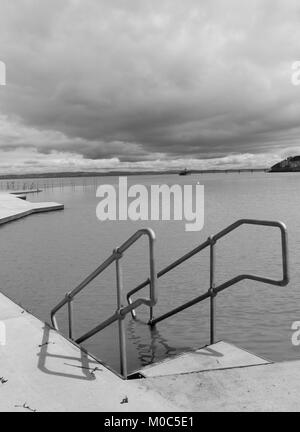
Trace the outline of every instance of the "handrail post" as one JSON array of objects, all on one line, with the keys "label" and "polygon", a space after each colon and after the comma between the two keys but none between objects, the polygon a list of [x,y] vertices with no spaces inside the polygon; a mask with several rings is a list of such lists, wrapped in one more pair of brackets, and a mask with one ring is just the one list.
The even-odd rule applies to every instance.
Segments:
[{"label": "handrail post", "polygon": [[[120,371],[124,378],[127,379],[127,367],[126,344],[125,325],[124,320],[125,316],[119,315],[118,321],[119,333],[119,338],[120,360]],[[122,271],[120,263],[120,259],[122,258],[122,254],[117,250],[113,250],[116,258],[116,272],[117,294],[117,309],[119,313],[123,305],[122,296],[123,286]]]},{"label": "handrail post", "polygon": [[73,303],[72,305],[73,300],[70,296],[70,293],[68,293],[67,292],[66,297],[68,300],[68,318],[69,334],[69,338],[72,339],[73,339],[73,328],[72,330],[73,324]]},{"label": "handrail post", "polygon": [[215,285],[215,246],[216,242],[214,238],[210,236],[209,240],[210,244],[210,290],[209,288],[210,296],[210,344],[214,344],[215,342],[215,312],[216,292],[214,291]]},{"label": "handrail post", "polygon": [[150,307],[150,312],[149,323],[151,324],[153,320],[154,316],[153,311],[153,300],[156,304],[157,299],[156,294],[156,271],[155,267],[154,248],[154,241],[152,236],[150,239],[149,237],[149,256],[150,274],[149,278],[150,282],[149,287],[150,291],[149,293],[152,303]]}]

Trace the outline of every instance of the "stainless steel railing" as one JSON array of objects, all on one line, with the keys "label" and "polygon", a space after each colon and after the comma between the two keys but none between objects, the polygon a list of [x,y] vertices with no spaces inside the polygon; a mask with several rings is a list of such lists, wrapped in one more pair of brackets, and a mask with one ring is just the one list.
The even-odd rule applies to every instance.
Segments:
[{"label": "stainless steel railing", "polygon": [[[76,339],[76,343],[81,343],[88,339],[108,326],[117,321],[119,325],[120,359],[121,373],[126,379],[127,374],[126,341],[124,323],[124,317],[134,309],[142,305],[147,305],[150,309],[150,316],[153,317],[153,306],[157,303],[156,288],[156,277],[154,255],[154,251],[155,233],[150,229],[143,229],[138,231],[119,247],[115,249],[111,255],[92,273],[72,291],[66,294],[65,298],[54,307],[51,312],[51,321],[54,328],[59,330],[56,318],[57,312],[67,304],[68,310],[69,338],[73,340],[73,312],[72,303],[75,297],[88,285],[108,267],[114,262],[116,263],[117,306],[116,312],[103,322],[92,329],[88,332]],[[136,241],[143,236],[147,236],[149,241],[149,260],[150,274],[149,278],[150,292],[149,298],[139,298],[129,305],[123,307],[122,300],[122,292],[123,288],[122,275],[122,271],[120,262],[123,255]]]},{"label": "stainless steel railing", "polygon": [[[218,293],[243,280],[247,279],[278,286],[286,286],[289,281],[287,239],[287,233],[285,225],[280,222],[246,219],[241,219],[226,228],[213,236],[209,237],[206,241],[160,271],[156,274],[155,270],[154,251],[155,233],[150,229],[143,229],[138,231],[112,253],[102,264],[71,292],[66,294],[65,298],[54,307],[51,312],[51,322],[55,329],[59,330],[56,318],[56,313],[66,305],[68,309],[69,339],[73,339],[73,312],[72,303],[75,297],[91,282],[113,263],[116,263],[117,309],[113,315],[74,341],[80,344],[118,320],[119,328],[120,362],[122,375],[126,378],[127,374],[126,341],[124,323],[124,318],[130,312],[135,320],[136,316],[135,309],[142,305],[147,305],[150,309],[150,318],[148,324],[152,326],[210,297],[210,342],[215,343],[215,300]],[[279,228],[281,233],[282,269],[282,279],[278,280],[251,274],[241,274],[215,287],[215,246],[220,239],[244,224],[266,226]],[[157,318],[153,319],[153,306],[157,303],[156,288],[156,280],[208,247],[210,247],[210,286],[207,292],[162,315]],[[145,235],[149,238],[149,263],[150,271],[149,278],[130,291],[127,295],[128,306],[123,306],[122,297],[123,285],[122,271],[120,262],[125,252],[140,238]],[[150,287],[149,298],[139,298],[133,301],[131,296],[149,285]]]},{"label": "stainless steel railing", "polygon": [[[235,284],[243,280],[248,279],[273,285],[282,286],[287,285],[289,281],[288,266],[287,235],[286,226],[281,222],[247,219],[240,219],[215,235],[210,237],[203,243],[157,273],[157,280],[166,274],[206,248],[210,246],[210,287],[207,292],[164,314],[157,318],[153,319],[153,316],[150,316],[149,325],[153,326],[158,323],[210,297],[210,343],[213,344],[215,340],[215,300],[218,293]],[[278,280],[251,274],[241,274],[225,282],[218,286],[215,286],[215,246],[218,241],[225,236],[239,227],[244,224],[266,226],[279,228],[281,233],[282,265],[282,279]],[[149,278],[129,292],[127,296],[128,305],[133,305],[132,300],[132,295],[136,293],[145,287],[150,283]],[[131,311],[133,318],[136,318],[136,313],[133,307]]]}]

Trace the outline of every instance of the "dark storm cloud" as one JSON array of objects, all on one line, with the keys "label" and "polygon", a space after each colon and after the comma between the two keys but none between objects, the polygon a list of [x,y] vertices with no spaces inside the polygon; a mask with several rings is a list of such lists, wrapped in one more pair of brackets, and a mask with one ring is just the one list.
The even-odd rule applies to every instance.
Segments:
[{"label": "dark storm cloud", "polygon": [[40,154],[49,155],[53,152],[76,154],[90,160],[117,158],[121,161],[135,162],[156,159],[170,160],[180,158],[201,159],[222,158],[229,154],[270,153],[296,145],[299,134],[300,94],[290,83],[290,64],[298,57],[300,9],[296,0],[256,0],[247,3],[236,0],[185,1],[175,0],[128,1],[82,0],[48,1],[20,0],[16,3],[2,0],[0,20],[0,57],[7,64],[8,84],[0,96],[0,111],[2,115],[2,129],[0,137],[0,149],[7,152],[20,148],[34,149]]}]

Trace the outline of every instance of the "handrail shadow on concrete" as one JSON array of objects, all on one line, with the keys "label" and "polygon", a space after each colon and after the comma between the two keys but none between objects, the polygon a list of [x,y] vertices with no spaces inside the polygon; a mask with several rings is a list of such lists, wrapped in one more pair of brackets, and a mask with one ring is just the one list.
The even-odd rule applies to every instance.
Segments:
[{"label": "handrail shadow on concrete", "polygon": [[[78,352],[80,355],[79,357],[67,356],[56,354],[49,353],[48,346],[52,344],[50,341],[50,332],[55,331],[49,325],[45,324],[44,327],[43,336],[41,344],[39,345],[40,351],[37,355],[38,355],[38,368],[43,372],[48,374],[62,377],[66,378],[84,380],[96,380],[95,372],[100,370],[101,364],[96,361],[92,361],[88,357],[88,355],[83,348],[78,347]],[[65,371],[54,370],[50,370],[47,366],[47,358],[56,358],[62,360],[62,369],[65,369],[65,366],[73,367],[81,371],[84,375],[66,373]],[[67,361],[75,361],[80,364],[74,364],[63,362],[64,358]],[[93,365],[91,368],[91,364],[96,365],[95,368]],[[55,346],[55,343],[52,345]]]}]

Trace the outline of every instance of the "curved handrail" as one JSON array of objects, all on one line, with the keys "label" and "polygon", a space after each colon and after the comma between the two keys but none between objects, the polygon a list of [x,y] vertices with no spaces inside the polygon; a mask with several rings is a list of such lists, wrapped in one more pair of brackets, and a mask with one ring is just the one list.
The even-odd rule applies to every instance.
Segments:
[{"label": "curved handrail", "polygon": [[214,289],[219,292],[226,288],[226,284],[232,281],[237,280],[230,284],[236,283],[244,279],[250,279],[269,284],[280,286],[286,286],[289,281],[288,254],[288,243],[287,230],[286,226],[283,222],[275,221],[270,221],[250,219],[241,219],[229,226],[212,237],[212,240],[216,243],[220,239],[244,224],[250,225],[254,225],[274,227],[279,228],[281,233],[282,260],[282,279],[276,280],[268,278],[255,275],[240,275],[225,283]]},{"label": "curved handrail", "polygon": [[[72,338],[72,301],[86,286],[114,262],[116,263],[118,306],[116,312],[107,319],[76,340],[77,344],[83,342],[116,321],[120,322],[119,323],[121,366],[121,370],[124,376],[127,377],[126,351],[124,321],[125,317],[130,311],[135,319],[135,309],[142,305],[146,305],[150,307],[150,317],[149,324],[153,326],[157,323],[187,308],[208,298],[211,298],[211,343],[214,343],[214,299],[218,293],[235,284],[245,279],[248,279],[279,286],[284,286],[288,284],[289,280],[287,241],[287,234],[286,227],[282,222],[278,222],[250,219],[241,219],[230,225],[215,235],[210,237],[204,242],[166,267],[156,274],[155,270],[154,253],[154,249],[155,233],[150,229],[143,229],[138,231],[120,246],[114,250],[112,254],[93,272],[86,278],[61,301],[51,310],[51,320],[54,328],[58,330],[58,327],[55,315],[64,305],[68,304],[69,320],[69,337]],[[279,228],[281,232],[282,260],[282,279],[278,280],[256,275],[248,274],[239,275],[217,286],[214,283],[214,269],[215,265],[214,250],[217,241],[244,224],[253,225],[259,225]],[[157,303],[156,288],[156,279],[161,277],[192,257],[207,247],[210,247],[210,287],[207,292],[195,298],[157,318],[153,320],[153,306]],[[149,238],[150,277],[127,294],[128,306],[122,306],[122,275],[119,261],[120,261],[124,254],[138,239],[145,235]],[[150,284],[150,294],[149,298],[139,298],[134,301],[130,300],[132,295]]]},{"label": "curved handrail", "polygon": [[[279,286],[284,286],[288,284],[289,278],[287,244],[287,232],[285,224],[281,222],[251,219],[240,219],[219,232],[215,235],[210,237],[204,242],[192,250],[163,269],[157,274],[157,278],[161,277],[209,246],[212,247],[216,244],[216,242],[244,224],[274,227],[279,228],[281,232],[282,260],[282,279],[276,280],[269,278],[256,275],[247,274],[239,275],[217,287],[212,287],[205,293],[194,299],[189,301],[183,305],[178,307],[156,319],[152,319],[148,324],[153,325],[191,306],[217,294],[227,288],[245,279],[248,279]],[[149,284],[149,280],[146,280],[128,293],[127,298],[128,303],[132,304],[131,296]],[[133,318],[136,318],[136,314],[133,308],[132,313]]]},{"label": "curved handrail", "polygon": [[[117,289],[117,301],[118,305],[117,310],[113,315],[76,340],[78,344],[88,339],[114,322],[119,321],[120,350],[121,368],[122,373],[126,378],[127,370],[125,332],[123,321],[127,313],[131,312],[132,309],[144,305],[150,306],[150,320],[152,319],[153,313],[153,306],[157,303],[156,286],[156,277],[154,255],[155,232],[149,228],[138,230],[135,234],[134,234],[120,246],[114,250],[112,254],[93,272],[86,278],[74,289],[69,293],[66,294],[65,298],[58,303],[51,311],[51,321],[54,328],[59,330],[56,318],[56,314],[63,306],[68,305],[69,331],[69,336],[72,340],[72,301],[82,290],[108,267],[114,262],[116,263]],[[148,237],[149,243],[149,254],[150,276],[149,275],[150,293],[149,298],[138,298],[132,305],[122,306],[122,275],[119,261],[120,261],[126,251],[139,239],[144,235]]]},{"label": "curved handrail", "polygon": [[149,237],[150,270],[150,278],[148,279],[150,284],[150,299],[144,299],[146,304],[150,306],[154,306],[157,300],[155,288],[155,281],[156,277],[155,273],[154,252],[154,248],[155,234],[153,230],[149,228],[138,230],[135,234],[134,234],[125,242],[120,246],[114,250],[112,254],[93,272],[86,278],[74,289],[70,292],[66,294],[65,298],[58,303],[51,311],[51,320],[53,327],[57,330],[59,330],[55,316],[58,311],[65,305],[71,301],[91,282],[116,260],[121,258],[122,254],[136,242],[141,237],[145,235]]}]

